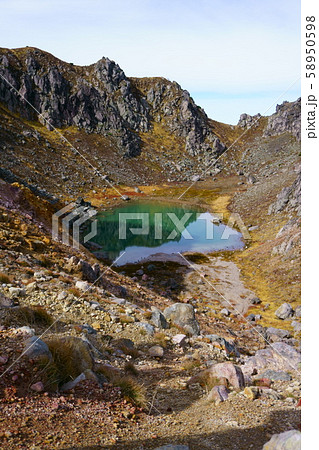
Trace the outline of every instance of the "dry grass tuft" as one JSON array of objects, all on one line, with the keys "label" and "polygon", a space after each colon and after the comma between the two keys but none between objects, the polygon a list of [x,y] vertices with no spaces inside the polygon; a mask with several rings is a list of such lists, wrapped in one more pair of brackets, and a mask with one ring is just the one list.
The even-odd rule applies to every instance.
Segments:
[{"label": "dry grass tuft", "polygon": [[153,337],[154,339],[154,343],[163,347],[164,348],[166,348],[168,343],[168,338],[164,332],[156,332]]},{"label": "dry grass tuft", "polygon": [[16,309],[10,309],[6,312],[4,320],[5,325],[8,326],[13,323],[20,326],[26,326],[24,325],[33,326],[50,326],[53,322],[53,318],[45,309],[40,306],[34,307],[20,307]]},{"label": "dry grass tuft", "polygon": [[125,373],[135,376],[138,376],[139,374],[139,372],[135,366],[133,362],[130,361],[125,363],[124,369]]},{"label": "dry grass tuft", "polygon": [[6,284],[10,284],[12,280],[10,278],[8,275],[2,272],[0,272],[0,283]]},{"label": "dry grass tuft", "polygon": [[47,370],[50,378],[55,378],[54,382],[59,386],[74,379],[83,372],[88,369],[93,369],[93,359],[88,344],[81,339],[73,336],[69,336],[60,338],[56,337],[46,341],[52,355],[53,359],[49,364],[46,370]]},{"label": "dry grass tuft", "polygon": [[127,315],[121,315],[119,318],[121,324],[125,324],[134,323],[134,318]]},{"label": "dry grass tuft", "polygon": [[187,371],[190,371],[201,366],[201,362],[199,360],[195,359],[191,359],[186,361],[182,364],[182,368]]},{"label": "dry grass tuft", "polygon": [[130,377],[126,376],[120,376],[112,378],[112,384],[117,387],[121,389],[122,396],[128,401],[129,401],[135,405],[141,407],[145,407],[147,403],[146,398],[145,392],[145,388],[135,380]]}]

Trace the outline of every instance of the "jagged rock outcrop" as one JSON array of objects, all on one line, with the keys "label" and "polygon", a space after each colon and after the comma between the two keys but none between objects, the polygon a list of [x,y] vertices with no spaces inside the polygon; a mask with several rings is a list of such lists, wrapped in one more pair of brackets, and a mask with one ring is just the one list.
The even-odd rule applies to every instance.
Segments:
[{"label": "jagged rock outcrop", "polygon": [[264,132],[264,136],[271,136],[280,134],[286,132],[291,132],[299,141],[301,138],[301,98],[299,98],[294,102],[288,102],[286,101],[276,107],[276,113],[269,117],[267,126]]},{"label": "jagged rock outcrop", "polygon": [[268,214],[275,214],[284,211],[290,211],[295,210],[300,216],[301,210],[300,212],[301,198],[301,174],[300,171],[297,177],[291,186],[285,188],[279,193],[275,202],[269,207]]},{"label": "jagged rock outcrop", "polygon": [[253,126],[258,124],[260,118],[262,117],[260,113],[257,114],[253,116],[252,116],[248,114],[244,113],[240,115],[240,118],[237,125],[238,126],[242,128],[249,128]]},{"label": "jagged rock outcrop", "polygon": [[[208,126],[208,119],[204,111],[196,105],[188,92],[184,90],[176,83],[162,78],[154,79],[129,79],[116,63],[104,57],[96,63],[89,66],[81,67],[66,63],[47,53],[34,48],[26,48],[12,50],[0,49],[0,73],[4,78],[0,77],[0,100],[12,111],[29,120],[38,120],[49,128],[56,127],[75,126],[89,133],[93,132],[112,137],[124,156],[132,157],[141,153],[141,139],[139,134],[150,131],[153,122],[161,123],[169,132],[184,139],[186,152],[192,155],[205,154],[209,161],[225,150],[225,146],[214,134]],[[26,101],[21,100],[16,91],[24,97]]]}]

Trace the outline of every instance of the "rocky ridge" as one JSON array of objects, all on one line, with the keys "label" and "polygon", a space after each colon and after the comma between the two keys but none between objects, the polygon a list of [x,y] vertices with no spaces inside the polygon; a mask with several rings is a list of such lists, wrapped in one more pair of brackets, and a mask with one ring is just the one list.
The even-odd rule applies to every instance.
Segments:
[{"label": "rocky ridge", "polygon": [[[152,122],[164,122],[169,131],[185,139],[185,152],[193,155],[209,153],[217,156],[226,148],[208,127],[206,113],[196,106],[189,93],[181,88],[177,83],[162,79],[156,79],[143,94],[140,90],[141,80],[127,78],[122,69],[114,62],[104,57],[96,63],[86,67],[79,67],[61,61],[49,54],[34,48],[8,50],[2,49],[0,53],[0,73],[14,89],[10,89],[4,78],[0,79],[0,99],[10,110],[29,120],[38,120],[50,129],[54,127],[61,128],[68,126],[75,126],[89,133],[93,132],[114,137],[120,151],[124,156],[131,157],[138,155],[141,151],[141,140],[138,133],[148,132],[152,126]],[[15,90],[25,98],[22,103]],[[35,110],[30,107],[28,102],[34,106]]]}]

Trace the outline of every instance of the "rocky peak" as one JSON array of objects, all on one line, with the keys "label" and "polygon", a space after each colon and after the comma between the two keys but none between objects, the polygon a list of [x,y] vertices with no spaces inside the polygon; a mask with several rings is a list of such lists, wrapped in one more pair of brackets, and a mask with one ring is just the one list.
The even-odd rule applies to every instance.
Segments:
[{"label": "rocky peak", "polygon": [[269,117],[267,126],[264,133],[264,136],[271,136],[280,134],[286,132],[291,132],[299,141],[301,138],[301,98],[299,98],[294,102],[288,102],[286,101],[281,104],[276,106],[276,111],[273,115]]},{"label": "rocky peak", "polygon": [[39,115],[26,103],[22,101],[3,79],[0,79],[0,100],[11,110],[30,120],[37,119],[49,128],[56,127],[75,126],[89,133],[97,133],[107,136],[112,136],[122,155],[130,157],[138,155],[141,151],[141,139],[139,134],[150,131],[153,122],[161,123],[169,132],[184,139],[186,152],[192,155],[205,154],[210,161],[222,152],[225,148],[208,126],[208,119],[204,111],[196,105],[188,92],[184,90],[175,82],[171,82],[163,78],[149,79],[127,78],[123,70],[115,62],[103,57],[96,63],[87,67],[81,67],[61,61],[49,54],[33,48],[11,50],[0,49],[0,72],[19,92],[29,102],[39,111]]}]

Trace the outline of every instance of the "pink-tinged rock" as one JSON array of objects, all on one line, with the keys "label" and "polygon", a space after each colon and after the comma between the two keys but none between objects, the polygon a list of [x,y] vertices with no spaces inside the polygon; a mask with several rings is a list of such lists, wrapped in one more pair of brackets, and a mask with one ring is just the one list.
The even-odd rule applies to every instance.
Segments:
[{"label": "pink-tinged rock", "polygon": [[14,382],[18,380],[19,376],[17,375],[13,375],[12,378],[13,383]]},{"label": "pink-tinged rock", "polygon": [[282,449],[299,450],[301,447],[301,434],[298,430],[290,430],[282,433],[273,435],[271,439],[263,446],[263,450],[277,450]]},{"label": "pink-tinged rock", "polygon": [[148,275],[147,274],[143,274],[142,279],[143,281],[147,281],[148,279]]},{"label": "pink-tinged rock", "polygon": [[187,336],[184,334],[178,334],[174,336],[173,335],[172,341],[174,344],[182,346],[186,344],[186,342]]},{"label": "pink-tinged rock", "polygon": [[32,385],[31,384],[31,389],[36,392],[42,392],[44,390],[44,386],[42,382],[37,382]]},{"label": "pink-tinged rock", "polygon": [[244,376],[240,367],[234,365],[230,362],[226,362],[224,363],[218,363],[213,365],[208,369],[211,375],[217,378],[226,378],[230,384],[236,389],[242,389],[245,385]]},{"label": "pink-tinged rock", "polygon": [[2,365],[6,364],[8,360],[8,356],[7,355],[4,355],[0,356],[0,365]]},{"label": "pink-tinged rock", "polygon": [[226,387],[224,386],[214,386],[209,393],[207,399],[209,401],[213,401],[217,404],[219,404],[221,402],[223,402],[228,399],[228,391]]},{"label": "pink-tinged rock", "polygon": [[254,356],[249,357],[242,368],[244,374],[251,375],[255,373],[260,373],[266,369],[270,370],[283,371],[299,370],[301,361],[301,357],[300,352],[290,345],[284,342],[276,342],[263,349],[257,351]]}]

